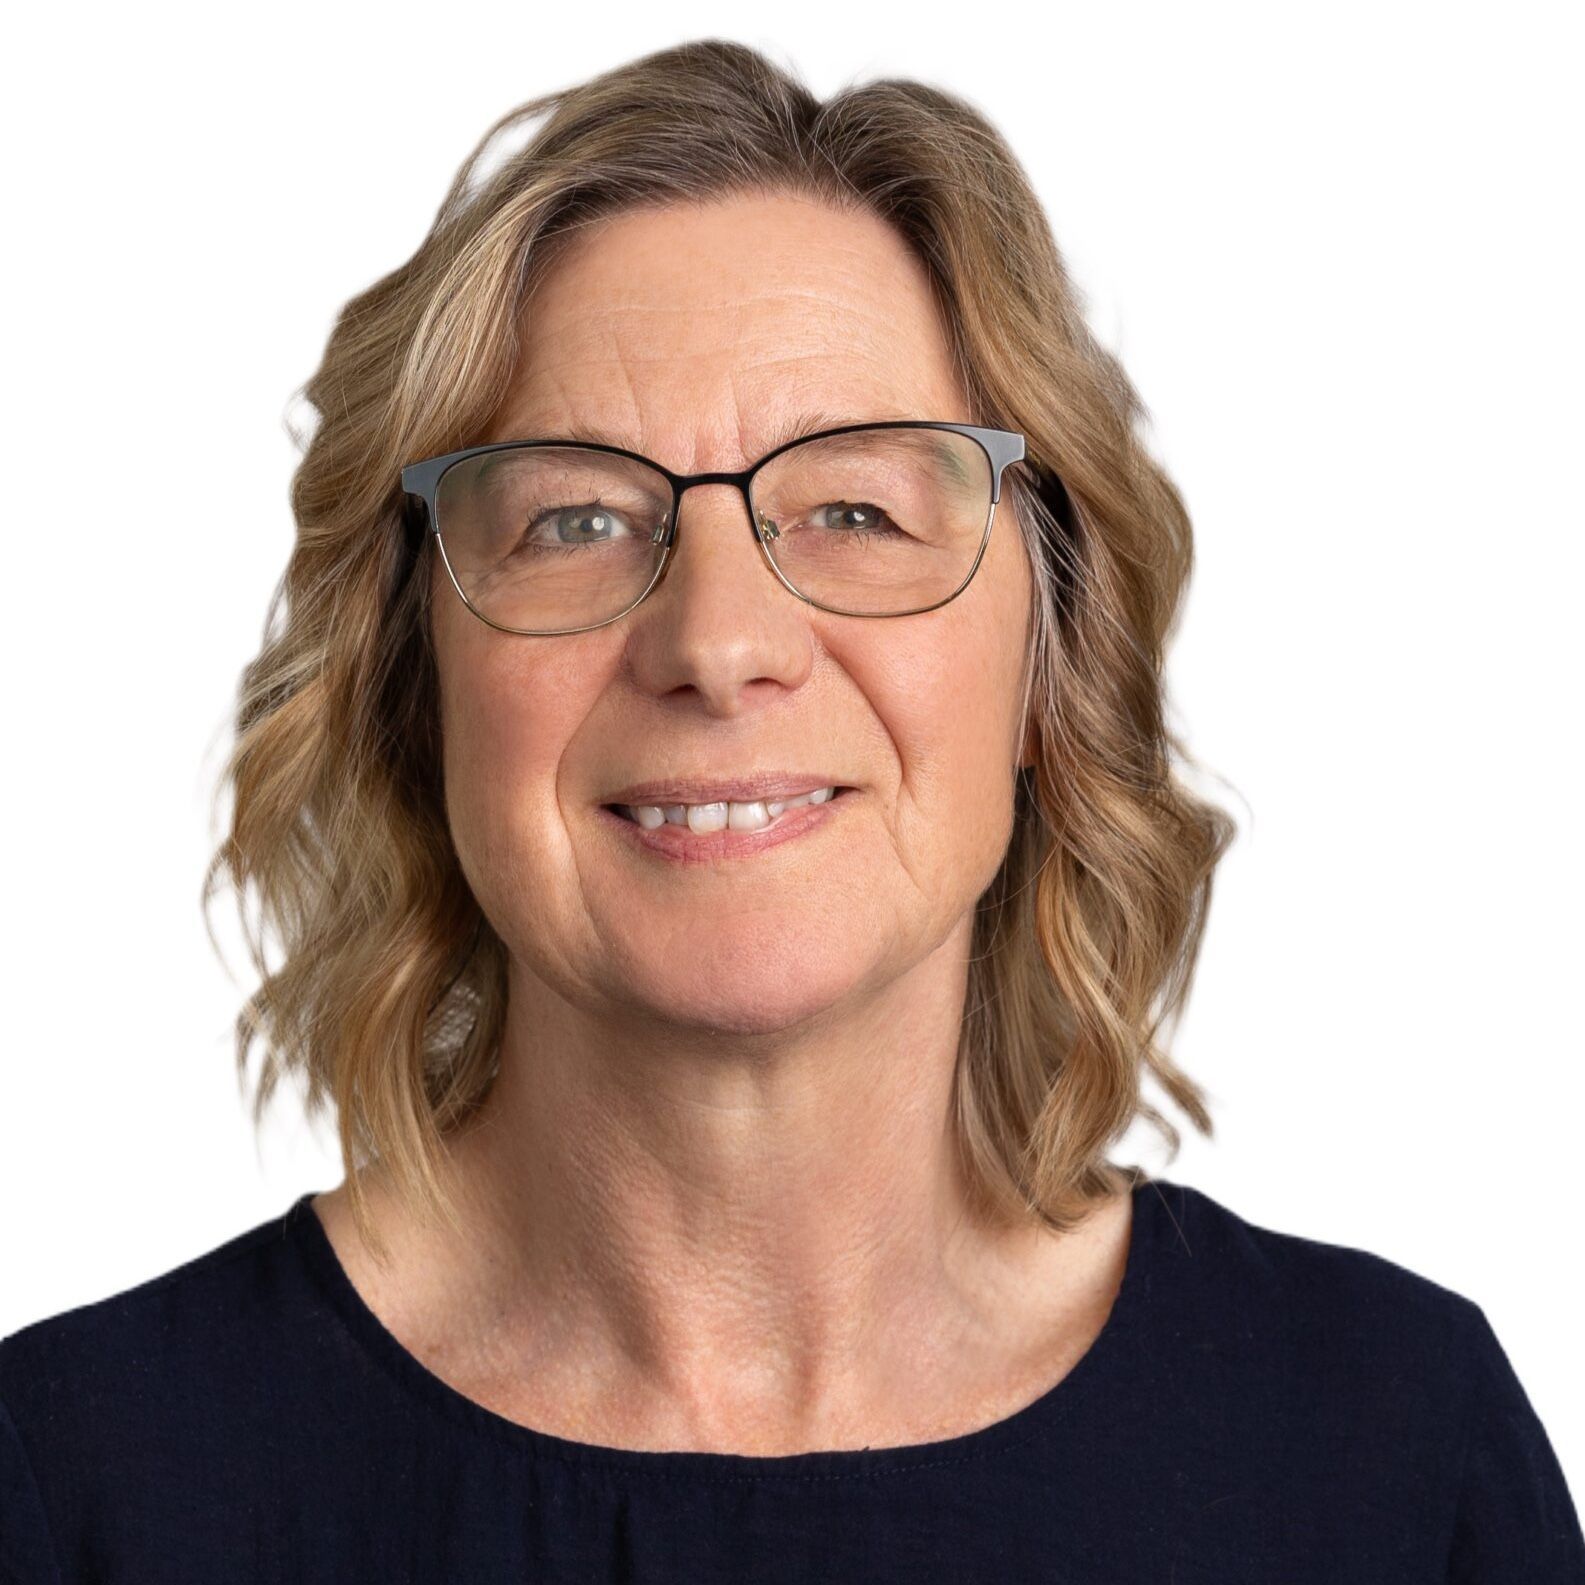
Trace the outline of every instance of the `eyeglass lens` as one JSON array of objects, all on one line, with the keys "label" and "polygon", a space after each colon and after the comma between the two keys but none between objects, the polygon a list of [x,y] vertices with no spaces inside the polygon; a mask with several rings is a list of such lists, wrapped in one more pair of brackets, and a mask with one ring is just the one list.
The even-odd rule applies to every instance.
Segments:
[{"label": "eyeglass lens", "polygon": [[[976,440],[952,431],[897,427],[813,438],[772,457],[754,476],[749,493],[765,553],[788,584],[821,607],[856,615],[897,615],[936,604],[956,593],[975,565],[991,520],[992,464]],[[649,589],[661,566],[674,495],[666,477],[642,462],[577,446],[537,446],[496,450],[464,459],[445,471],[436,494],[437,527],[446,561],[461,593],[478,614],[497,626],[531,632],[593,626],[625,612]]]}]

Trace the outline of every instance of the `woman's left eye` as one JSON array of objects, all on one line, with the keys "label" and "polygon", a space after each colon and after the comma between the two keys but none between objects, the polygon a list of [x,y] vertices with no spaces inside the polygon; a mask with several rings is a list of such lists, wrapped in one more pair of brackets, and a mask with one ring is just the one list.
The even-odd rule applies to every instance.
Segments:
[{"label": "woman's left eye", "polygon": [[[821,526],[839,528],[858,533],[882,533],[898,531],[883,510],[868,502],[835,502],[821,508],[817,516],[821,521]],[[855,522],[831,522],[829,517],[832,513],[862,520]]]}]

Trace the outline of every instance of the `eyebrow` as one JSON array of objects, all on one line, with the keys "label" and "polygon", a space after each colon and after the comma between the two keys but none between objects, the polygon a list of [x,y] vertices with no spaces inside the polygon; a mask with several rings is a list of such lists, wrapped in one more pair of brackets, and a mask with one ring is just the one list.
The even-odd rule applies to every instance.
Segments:
[{"label": "eyebrow", "polygon": [[[750,461],[762,457],[789,442],[816,433],[849,425],[908,420],[912,415],[887,411],[861,416],[845,416],[817,409],[806,408],[771,421],[763,432],[761,448]],[[580,443],[611,446],[630,451],[640,451],[625,434],[598,424],[574,424],[555,431],[514,428],[512,434],[501,438],[517,440],[563,440]]]}]

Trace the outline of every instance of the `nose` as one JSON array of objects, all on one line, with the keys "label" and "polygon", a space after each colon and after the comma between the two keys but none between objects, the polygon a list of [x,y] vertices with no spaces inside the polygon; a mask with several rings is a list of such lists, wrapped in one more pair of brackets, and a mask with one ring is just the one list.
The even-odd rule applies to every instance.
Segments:
[{"label": "nose", "polygon": [[698,483],[681,491],[673,549],[661,580],[630,618],[629,661],[636,682],[657,697],[688,694],[700,701],[713,716],[733,717],[802,684],[812,668],[813,638],[807,615],[814,609],[781,584],[753,534],[744,492],[732,484]]}]

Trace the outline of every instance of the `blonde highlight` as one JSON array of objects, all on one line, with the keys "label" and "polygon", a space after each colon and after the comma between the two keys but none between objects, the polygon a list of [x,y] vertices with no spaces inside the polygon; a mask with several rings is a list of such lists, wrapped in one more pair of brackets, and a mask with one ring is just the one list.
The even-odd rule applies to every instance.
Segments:
[{"label": "blonde highlight", "polygon": [[[898,228],[928,268],[971,412],[964,419],[1024,433],[1029,457],[1003,493],[1030,551],[1037,589],[1023,696],[1031,763],[1019,776],[1013,836],[998,876],[978,904],[953,1099],[953,1126],[974,1198],[987,1212],[1071,1228],[1098,1198],[1147,1173],[1110,1163],[1105,1152],[1141,1116],[1179,1147],[1177,1128],[1143,1096],[1148,1075],[1204,1135],[1212,1130],[1203,1092],[1169,1057],[1162,1030],[1180,1014],[1195,970],[1217,864],[1235,834],[1232,820],[1181,780],[1188,753],[1166,726],[1162,664],[1192,565],[1192,530],[1182,498],[1136,434],[1142,406],[1119,363],[1091,334],[1040,205],[1015,157],[978,109],[940,89],[898,78],[853,85],[822,101],[758,50],[712,38],[664,49],[516,107],[491,125],[463,164],[414,256],[343,306],[304,396],[318,419],[291,482],[296,543],[270,603],[261,650],[244,670],[222,790],[233,793],[228,829],[204,876],[205,910],[223,881],[233,887],[259,984],[235,1022],[238,1073],[261,1044],[254,1122],[288,1074],[301,1078],[308,1111],[334,1110],[354,1215],[376,1251],[355,1172],[377,1160],[412,1203],[454,1221],[444,1170],[445,1138],[476,1111],[493,1080],[506,1007],[506,953],[463,879],[446,823],[428,606],[430,540],[396,483],[402,464],[470,444],[497,409],[516,369],[519,305],[576,230],[619,211],[778,190],[877,214]],[[526,143],[489,166],[497,142],[528,130]]]}]

